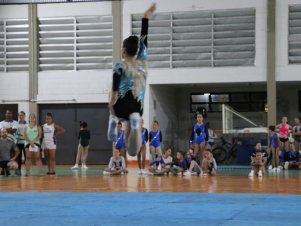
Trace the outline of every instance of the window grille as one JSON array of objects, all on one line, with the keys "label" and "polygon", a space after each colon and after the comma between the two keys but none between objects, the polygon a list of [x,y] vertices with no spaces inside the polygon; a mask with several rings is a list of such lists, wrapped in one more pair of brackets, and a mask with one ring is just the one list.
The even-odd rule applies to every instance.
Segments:
[{"label": "window grille", "polygon": [[73,17],[51,18],[39,18],[39,67],[40,71],[51,70],[87,70],[108,69],[112,68],[112,16],[88,16],[86,17]]},{"label": "window grille", "polygon": [[[196,67],[242,66],[251,66],[255,64],[255,8],[248,8],[246,9],[206,11],[178,12],[168,13],[159,13],[150,19],[149,32],[149,51],[150,55],[149,62],[149,66],[153,68],[173,68]],[[132,17],[132,33],[136,35],[140,35],[141,18],[142,14],[134,14]]]},{"label": "window grille", "polygon": [[301,5],[292,5],[290,6],[289,7],[289,11],[288,32],[288,60],[289,64],[300,64],[301,62]]},{"label": "window grille", "polygon": [[2,19],[0,22],[0,72],[21,71],[28,71],[28,19]]}]

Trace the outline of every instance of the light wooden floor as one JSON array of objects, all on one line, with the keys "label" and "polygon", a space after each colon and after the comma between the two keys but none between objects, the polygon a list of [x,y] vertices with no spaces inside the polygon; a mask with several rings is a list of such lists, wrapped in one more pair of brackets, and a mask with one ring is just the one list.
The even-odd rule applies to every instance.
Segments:
[{"label": "light wooden floor", "polygon": [[98,192],[198,192],[221,193],[262,193],[285,194],[301,194],[301,183],[299,173],[293,175],[281,173],[276,175],[269,175],[262,178],[255,177],[251,179],[246,175],[240,176],[232,176],[230,171],[227,176],[222,174],[215,177],[179,176],[143,176],[137,175],[137,169],[130,169],[129,174],[121,176],[102,176],[99,168],[90,168],[87,172],[77,171],[71,171],[69,167],[64,167],[59,171],[57,176],[40,176],[20,177],[12,176],[8,178],[0,177],[0,191],[60,191]]}]

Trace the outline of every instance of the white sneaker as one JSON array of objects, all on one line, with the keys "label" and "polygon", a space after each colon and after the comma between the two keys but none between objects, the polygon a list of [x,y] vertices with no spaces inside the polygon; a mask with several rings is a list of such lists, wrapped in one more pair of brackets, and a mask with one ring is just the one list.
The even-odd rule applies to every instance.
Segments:
[{"label": "white sneaker", "polygon": [[289,162],[287,160],[284,165],[284,169],[286,169],[287,170],[289,166]]},{"label": "white sneaker", "polygon": [[70,168],[72,169],[78,169],[78,164],[76,164],[72,167]]},{"label": "white sneaker", "polygon": [[146,175],[147,173],[143,168],[141,171],[142,175]]},{"label": "white sneaker", "polygon": [[84,169],[88,169],[88,167],[84,164],[82,164],[81,168]]},{"label": "white sneaker", "polygon": [[259,170],[258,175],[258,177],[262,177],[263,175],[261,170]]},{"label": "white sneaker", "polygon": [[191,176],[192,175],[190,171],[189,172],[188,170],[184,172],[183,175],[186,176]]},{"label": "white sneaker", "polygon": [[277,170],[277,168],[275,167],[271,170],[274,172],[278,171]]},{"label": "white sneaker", "polygon": [[110,172],[105,171],[101,172],[104,174],[102,175],[110,175]]},{"label": "white sneaker", "polygon": [[269,171],[273,170],[273,166],[271,165],[269,165],[268,169]]},{"label": "white sneaker", "polygon": [[208,173],[204,173],[201,175],[205,176],[208,176]]},{"label": "white sneaker", "polygon": [[283,167],[282,166],[278,166],[277,170],[279,171],[283,170]]},{"label": "white sneaker", "polygon": [[124,175],[126,173],[122,172],[121,171],[121,175]]},{"label": "white sneaker", "polygon": [[253,177],[254,175],[254,170],[251,170],[249,174],[248,175],[249,177]]}]

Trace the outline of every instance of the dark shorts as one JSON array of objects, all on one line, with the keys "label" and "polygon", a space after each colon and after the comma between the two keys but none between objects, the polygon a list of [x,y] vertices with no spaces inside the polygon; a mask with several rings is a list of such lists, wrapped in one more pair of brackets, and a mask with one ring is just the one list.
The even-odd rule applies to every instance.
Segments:
[{"label": "dark shorts", "polygon": [[9,167],[7,165],[9,161],[0,161],[0,168],[6,169]]},{"label": "dark shorts", "polygon": [[280,141],[284,143],[288,141],[288,138],[279,138]]},{"label": "dark shorts", "polygon": [[214,164],[213,163],[209,163],[208,166],[209,173],[210,171],[211,173],[214,169]]},{"label": "dark shorts", "polygon": [[130,120],[129,119],[130,114],[135,113],[139,113],[141,117],[143,113],[142,105],[141,107],[141,102],[139,101],[137,101],[136,97],[135,99],[131,91],[128,91],[124,97],[123,98],[119,98],[116,103],[113,107],[115,112],[115,115],[119,118],[126,120]]}]

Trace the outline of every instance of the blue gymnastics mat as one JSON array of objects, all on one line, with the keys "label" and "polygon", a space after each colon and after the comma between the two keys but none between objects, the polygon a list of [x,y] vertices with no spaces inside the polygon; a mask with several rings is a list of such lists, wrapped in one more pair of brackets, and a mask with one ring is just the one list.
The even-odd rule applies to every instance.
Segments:
[{"label": "blue gymnastics mat", "polygon": [[300,212],[301,202],[301,196],[293,195],[249,194],[219,194],[197,193],[109,193],[83,192],[37,192],[2,192],[0,195],[0,226],[52,226],[56,225],[63,226],[136,226],[172,225],[176,226],[180,225],[237,226],[261,225],[266,226],[278,226],[301,225],[301,216]]}]

